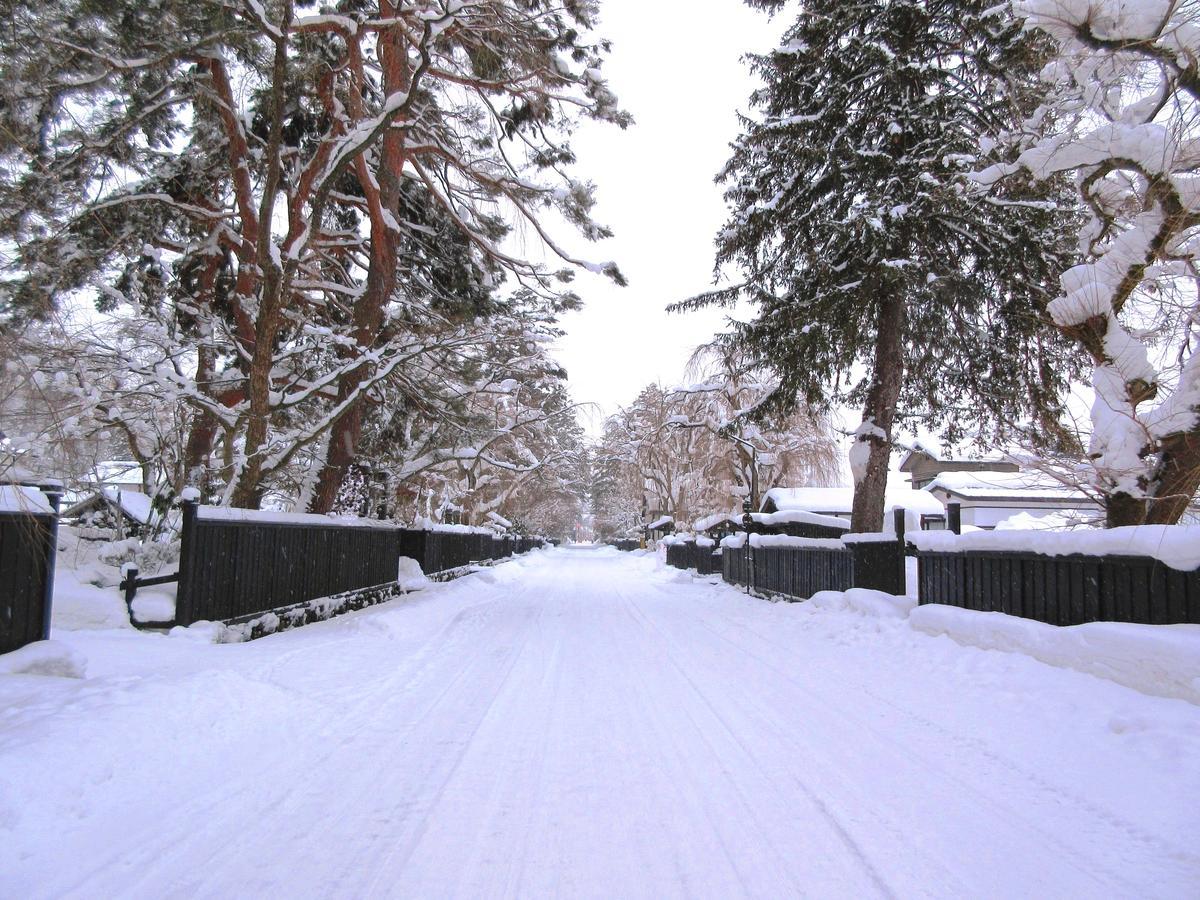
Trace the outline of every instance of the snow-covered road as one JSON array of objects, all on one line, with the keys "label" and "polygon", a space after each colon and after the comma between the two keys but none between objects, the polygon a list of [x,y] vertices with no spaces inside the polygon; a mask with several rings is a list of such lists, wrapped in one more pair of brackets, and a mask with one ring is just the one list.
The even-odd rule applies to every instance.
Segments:
[{"label": "snow-covered road", "polygon": [[239,646],[124,632],[79,632],[61,637],[91,660],[86,681],[17,675],[0,677],[0,897],[369,897],[373,896],[816,897],[1195,897],[1200,890],[1200,709],[1011,654],[976,650],[915,632],[905,622],[764,602],[608,549],[567,548],[542,552],[372,610]]}]

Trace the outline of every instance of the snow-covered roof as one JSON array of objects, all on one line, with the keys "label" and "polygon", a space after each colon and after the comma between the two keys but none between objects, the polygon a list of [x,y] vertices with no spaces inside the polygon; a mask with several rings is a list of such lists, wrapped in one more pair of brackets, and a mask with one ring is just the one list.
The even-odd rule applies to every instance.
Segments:
[{"label": "snow-covered roof", "polygon": [[911,447],[900,457],[899,466],[900,471],[908,471],[906,467],[913,456],[919,453],[939,462],[953,462],[974,463],[987,462],[996,463],[1009,461],[1010,456],[1003,451],[995,450],[979,453],[977,449],[966,447],[952,448],[950,452],[943,452],[937,442],[913,441]]},{"label": "snow-covered roof", "polygon": [[717,525],[727,522],[740,522],[741,516],[740,512],[730,512],[726,513],[718,513],[696,520],[693,524],[692,529],[696,532],[704,532]]},{"label": "snow-covered roof", "polygon": [[669,516],[662,516],[652,522],[645,527],[649,530],[656,530],[674,522],[673,517],[668,515]]},{"label": "snow-covered roof", "polygon": [[149,524],[152,513],[152,501],[149,496],[136,492],[119,490],[110,486],[75,503],[64,511],[63,515],[68,518],[79,515],[89,507],[101,500],[107,501],[110,505],[118,507],[127,518],[142,525]]},{"label": "snow-covered roof", "polygon": [[[801,510],[814,513],[839,515],[851,513],[853,504],[853,487],[801,487],[797,488],[773,488],[764,495],[764,503],[768,500],[773,502],[778,511]],[[945,509],[942,503],[926,490],[914,490],[909,487],[896,485],[887,489],[885,497],[885,512],[901,507],[907,510],[922,514],[943,514]]]},{"label": "snow-covered roof", "polygon": [[502,528],[509,529],[513,527],[513,523],[494,511],[490,511],[487,515],[488,519]]},{"label": "snow-covered roof", "polygon": [[1038,471],[1007,472],[1003,471],[983,470],[964,472],[947,472],[939,474],[924,490],[931,491],[939,490],[968,499],[1015,499],[1089,502],[1087,495],[1077,488],[1066,485],[1050,476]]},{"label": "snow-covered roof", "polygon": [[94,482],[106,485],[117,485],[122,484],[143,485],[143,473],[141,465],[135,461],[121,460],[113,460],[98,463],[91,472],[91,477]]}]

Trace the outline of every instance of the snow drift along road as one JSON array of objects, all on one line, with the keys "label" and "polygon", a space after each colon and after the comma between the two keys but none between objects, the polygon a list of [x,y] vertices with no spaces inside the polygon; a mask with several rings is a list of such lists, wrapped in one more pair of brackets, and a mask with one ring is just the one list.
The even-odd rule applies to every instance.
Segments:
[{"label": "snow drift along road", "polygon": [[0,675],[0,895],[25,897],[702,896],[1188,896],[1200,882],[1200,858],[1193,839],[1200,821],[1200,709],[1011,654],[981,651],[855,611],[767,603],[657,567],[653,558],[574,548],[548,551],[360,613],[245,645],[224,646],[125,632],[65,633],[57,637],[89,658],[88,680]]}]

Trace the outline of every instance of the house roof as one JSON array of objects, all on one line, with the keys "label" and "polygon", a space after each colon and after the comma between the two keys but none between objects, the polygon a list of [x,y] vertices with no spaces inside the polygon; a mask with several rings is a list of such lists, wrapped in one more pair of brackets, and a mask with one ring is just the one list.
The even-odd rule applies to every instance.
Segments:
[{"label": "house roof", "polygon": [[660,529],[674,522],[673,517],[669,516],[662,516],[657,519],[646,526],[646,530],[655,530]]},{"label": "house roof", "polygon": [[135,461],[123,460],[112,460],[97,463],[91,474],[94,481],[103,484],[126,484],[141,485],[143,481],[143,473],[141,465]]},{"label": "house roof", "polygon": [[911,471],[911,463],[914,456],[922,455],[938,462],[975,463],[995,463],[1008,462],[1009,458],[1007,454],[1001,451],[989,451],[983,454],[965,455],[971,451],[967,451],[962,455],[954,454],[944,455],[935,444],[917,441],[900,457],[899,470],[905,472]]},{"label": "house roof", "polygon": [[152,502],[149,496],[139,493],[108,488],[92,494],[68,508],[63,513],[64,517],[71,518],[102,502],[120,510],[128,519],[142,525],[148,524],[152,514]]},{"label": "house roof", "polygon": [[[819,514],[850,515],[853,504],[853,487],[820,488],[816,487],[774,488],[765,493],[764,503],[769,499],[780,512],[796,510]],[[929,514],[943,514],[945,510],[943,504],[926,490],[914,490],[910,487],[898,485],[887,489],[885,500],[885,512],[901,507],[914,513]]]},{"label": "house roof", "polygon": [[996,500],[1000,499],[1090,502],[1090,498],[1078,488],[1064,484],[1046,473],[1035,471],[1012,472],[988,470],[981,471],[947,472],[939,474],[924,490],[931,491],[939,490],[967,499]]},{"label": "house roof", "polygon": [[513,527],[513,523],[494,511],[489,511],[486,516],[490,521],[504,529],[510,529]]}]

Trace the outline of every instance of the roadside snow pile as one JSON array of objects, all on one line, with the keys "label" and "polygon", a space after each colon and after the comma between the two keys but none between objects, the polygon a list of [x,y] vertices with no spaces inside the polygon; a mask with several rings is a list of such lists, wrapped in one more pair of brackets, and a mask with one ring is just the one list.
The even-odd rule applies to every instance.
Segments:
[{"label": "roadside snow pile", "polygon": [[406,592],[424,589],[430,585],[430,581],[421,568],[417,561],[408,557],[399,557],[397,581],[400,588]]},{"label": "roadside snow pile", "polygon": [[95,567],[85,567],[75,570],[60,565],[55,572],[55,586],[52,610],[52,627],[56,630],[84,630],[126,628],[130,627],[128,612],[121,594],[115,587],[103,588],[83,580],[100,577]]},{"label": "roadside snow pile", "polygon": [[36,675],[83,679],[86,671],[86,659],[76,651],[64,644],[53,640],[33,642],[13,652],[0,655],[0,675]]},{"label": "roadside snow pile", "polygon": [[162,589],[149,590],[142,588],[137,594],[132,604],[132,611],[134,619],[139,623],[148,624],[172,622],[175,618],[176,601],[174,595]]},{"label": "roadside snow pile", "polygon": [[1104,622],[1062,627],[994,612],[981,612],[933,604],[915,608],[908,617],[913,628],[931,635],[946,635],[960,644],[993,650],[1025,653],[1047,664],[1095,675],[1151,695],[1178,698],[1200,706],[1200,625],[1150,625]]},{"label": "roadside snow pile", "polygon": [[1043,530],[1025,531],[982,531],[970,534],[958,535],[945,531],[908,531],[905,539],[926,551],[955,552],[973,550],[1031,552],[1052,556],[1079,554],[1097,556],[1141,556],[1155,558],[1172,568],[1189,571],[1200,568],[1200,526],[1158,525],[1140,525],[1101,530],[1088,530],[1063,533]]},{"label": "roadside snow pile", "polygon": [[874,590],[862,589],[852,589],[846,592],[822,591],[815,594],[803,605],[815,610],[838,612],[847,611],[870,617],[881,618],[906,619],[917,603],[913,598],[893,595]]}]

